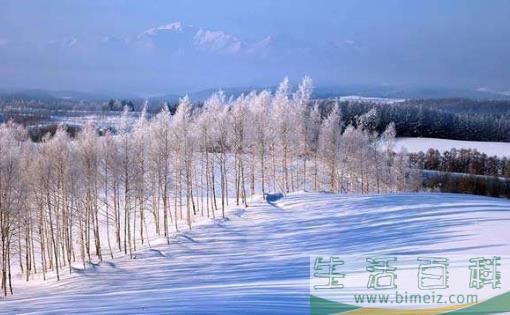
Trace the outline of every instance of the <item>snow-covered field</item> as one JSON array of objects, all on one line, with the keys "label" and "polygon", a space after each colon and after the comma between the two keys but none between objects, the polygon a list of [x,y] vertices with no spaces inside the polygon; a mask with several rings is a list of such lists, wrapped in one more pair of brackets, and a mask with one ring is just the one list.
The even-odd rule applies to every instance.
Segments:
[{"label": "snow-covered field", "polygon": [[409,193],[358,196],[302,192],[268,202],[260,200],[247,209],[231,209],[228,220],[218,220],[177,235],[169,245],[159,245],[137,252],[136,259],[119,258],[98,264],[84,271],[78,270],[72,275],[60,281],[17,283],[15,295],[0,301],[0,313],[65,314],[79,313],[98,314],[128,313],[133,314],[157,313],[174,314],[250,314],[309,313],[309,255],[404,254],[441,254],[492,253],[510,254],[508,227],[510,220],[510,200],[467,195],[428,193]]},{"label": "snow-covered field", "polygon": [[386,98],[380,97],[369,97],[354,95],[350,95],[348,96],[342,96],[338,97],[339,102],[340,101],[359,102],[373,103],[382,104],[392,104],[396,103],[403,102],[406,100],[404,99]]},{"label": "snow-covered field", "polygon": [[395,149],[398,151],[405,147],[407,151],[411,153],[416,153],[420,151],[426,152],[429,148],[433,148],[443,152],[453,148],[460,149],[477,149],[479,152],[487,154],[489,156],[510,157],[510,143],[506,142],[492,142],[470,141],[466,141],[432,138],[397,138]]}]

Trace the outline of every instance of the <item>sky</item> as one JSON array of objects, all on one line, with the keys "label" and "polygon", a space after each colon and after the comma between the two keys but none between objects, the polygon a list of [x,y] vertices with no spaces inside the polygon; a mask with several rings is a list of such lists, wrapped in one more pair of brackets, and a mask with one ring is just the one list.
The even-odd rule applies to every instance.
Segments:
[{"label": "sky", "polygon": [[211,1],[187,0],[183,1],[133,0],[1,0],[0,5],[0,88],[31,88],[61,90],[127,92],[142,95],[179,93],[209,88],[273,86],[286,76],[295,83],[305,75],[311,75],[316,86],[337,86],[348,85],[442,87],[474,89],[510,93],[510,1],[496,0],[351,0],[255,0],[237,1],[219,0]]}]

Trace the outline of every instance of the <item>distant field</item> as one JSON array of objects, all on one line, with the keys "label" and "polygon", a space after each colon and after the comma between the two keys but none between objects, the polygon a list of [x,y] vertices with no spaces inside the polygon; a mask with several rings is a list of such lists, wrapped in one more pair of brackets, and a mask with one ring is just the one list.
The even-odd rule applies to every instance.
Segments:
[{"label": "distant field", "polygon": [[510,142],[492,142],[470,141],[466,141],[432,138],[396,138],[396,150],[399,151],[403,148],[406,148],[409,153],[416,153],[420,151],[426,152],[430,148],[436,149],[442,152],[453,148],[460,149],[475,149],[490,156],[506,157],[510,157]]}]

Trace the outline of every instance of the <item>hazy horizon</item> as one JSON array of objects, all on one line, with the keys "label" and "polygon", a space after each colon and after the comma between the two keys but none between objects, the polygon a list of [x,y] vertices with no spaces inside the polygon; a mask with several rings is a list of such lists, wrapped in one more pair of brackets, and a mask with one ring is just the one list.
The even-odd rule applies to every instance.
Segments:
[{"label": "hazy horizon", "polygon": [[4,0],[0,5],[0,87],[84,91],[111,91],[141,95],[183,92],[214,88],[274,86],[285,76],[296,82],[305,75],[312,76],[316,86],[342,86],[349,85],[439,87],[510,93],[510,71],[505,63],[510,51],[510,42],[505,40],[510,24],[507,14],[510,10],[510,1],[322,1],[318,3],[311,1],[260,1],[254,2],[216,1],[212,3],[204,1],[92,1],[34,1]]}]

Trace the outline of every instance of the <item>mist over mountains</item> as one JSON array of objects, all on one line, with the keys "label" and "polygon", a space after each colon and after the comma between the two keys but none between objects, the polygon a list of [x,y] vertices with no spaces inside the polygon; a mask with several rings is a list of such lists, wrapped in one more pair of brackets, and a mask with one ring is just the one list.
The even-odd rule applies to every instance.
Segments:
[{"label": "mist over mountains", "polygon": [[[396,8],[391,4],[382,5],[378,9],[355,2],[331,3],[327,6],[319,6],[303,1],[290,6],[276,5],[272,2],[245,5],[244,8],[218,3],[189,8],[190,4],[162,3],[159,7],[144,3],[118,8],[103,3],[105,14],[100,16],[92,4],[68,13],[65,7],[42,6],[30,11],[15,2],[0,4],[0,14],[4,27],[0,32],[0,87],[21,89],[30,88],[55,91],[92,91],[96,94],[114,94],[148,96],[171,94],[179,95],[212,88],[263,87],[275,86],[285,76],[297,81],[305,75],[313,77],[317,87],[334,87],[332,95],[338,93],[357,94],[374,96],[387,95],[391,97],[466,96],[500,98],[499,94],[510,94],[508,70],[504,65],[510,49],[503,30],[509,29],[505,6],[492,5],[485,8],[474,6],[451,7],[442,3],[434,8],[418,3],[402,2]],[[444,90],[478,90],[452,92]],[[473,16],[477,16],[477,23],[473,23]],[[386,19],[389,12],[393,18]]]}]

